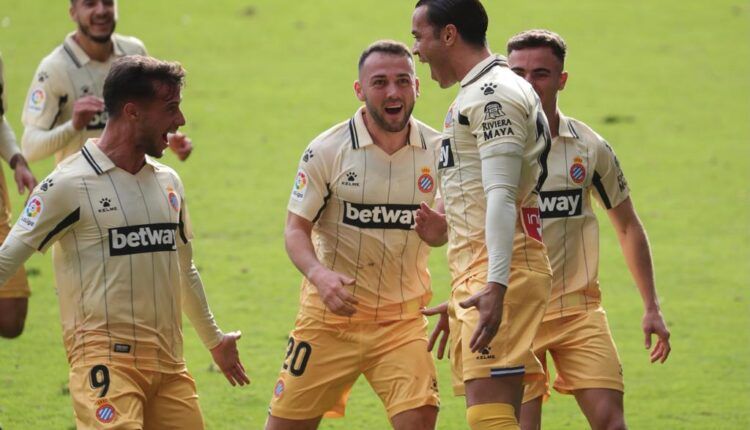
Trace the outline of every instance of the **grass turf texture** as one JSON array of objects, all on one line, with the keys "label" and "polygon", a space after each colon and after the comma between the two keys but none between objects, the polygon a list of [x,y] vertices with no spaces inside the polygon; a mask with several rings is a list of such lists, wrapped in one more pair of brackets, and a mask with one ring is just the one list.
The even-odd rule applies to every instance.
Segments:
[{"label": "grass turf texture", "polygon": [[[570,47],[568,86],[559,101],[564,112],[588,123],[614,145],[631,185],[633,198],[651,237],[662,307],[672,331],[673,354],[666,365],[649,365],[640,328],[642,307],[606,217],[602,214],[601,278],[604,302],[625,369],[627,422],[635,429],[747,428],[750,423],[750,348],[748,191],[750,94],[749,4],[745,1],[631,2],[568,0],[542,3],[486,1],[490,17],[490,45],[501,52],[508,37],[530,27],[547,27],[562,33]],[[300,277],[285,255],[282,238],[286,203],[302,149],[318,133],[353,114],[358,105],[351,88],[360,51],[376,38],[393,38],[410,43],[411,1],[181,1],[154,0],[146,2],[121,2],[119,32],[141,38],[153,56],[181,61],[189,71],[183,106],[189,124],[184,128],[197,146],[189,162],[181,165],[170,153],[164,160],[178,169],[186,185],[196,235],[195,252],[214,312],[224,330],[242,329],[241,353],[254,383],[245,389],[230,388],[221,374],[210,370],[211,359],[186,321],[185,356],[198,385],[207,426],[211,429],[261,429],[296,312]],[[75,427],[67,389],[67,364],[61,343],[58,311],[49,256],[36,255],[27,264],[33,291],[25,334],[15,341],[0,340],[0,424],[4,430]],[[20,110],[36,64],[74,27],[67,19],[67,2],[0,0],[0,49],[3,53],[11,123],[20,137]],[[324,421],[322,429],[382,429],[388,426],[381,403],[361,378],[352,393],[346,419]],[[419,64],[423,92],[414,114],[438,129],[457,89],[441,90],[429,78],[429,69]],[[585,428],[586,423],[572,398],[554,393],[544,410],[545,429]],[[463,399],[451,395],[449,365],[445,360],[438,365],[443,397],[439,429],[465,428]],[[448,295],[449,281],[442,249],[431,255],[436,303]],[[32,165],[39,180],[52,168],[50,160]],[[22,207],[6,168],[16,215]]]}]

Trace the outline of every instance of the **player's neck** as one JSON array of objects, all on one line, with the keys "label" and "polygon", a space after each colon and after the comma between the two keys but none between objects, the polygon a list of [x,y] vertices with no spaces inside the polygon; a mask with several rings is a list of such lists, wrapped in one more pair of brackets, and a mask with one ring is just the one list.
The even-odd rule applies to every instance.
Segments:
[{"label": "player's neck", "polygon": [[545,114],[548,120],[551,136],[553,139],[559,135],[560,113],[557,107],[556,102],[553,107],[549,108],[544,108]]},{"label": "player's neck", "polygon": [[362,113],[365,125],[375,145],[377,146],[390,156],[405,146],[408,141],[408,135],[410,131],[410,126],[409,124],[402,130],[398,132],[390,132],[385,130],[373,123],[364,110]]},{"label": "player's neck", "polygon": [[75,41],[88,56],[92,60],[100,62],[107,62],[113,51],[113,43],[111,39],[104,43],[100,43],[93,40],[88,37],[79,30],[72,36]]},{"label": "player's neck", "polygon": [[100,138],[96,143],[99,148],[113,163],[117,167],[134,175],[139,172],[145,163],[145,153],[139,150],[135,143],[135,138],[129,132],[118,127],[110,120]]},{"label": "player's neck", "polygon": [[453,56],[453,69],[458,82],[462,81],[471,70],[478,64],[493,54],[491,52],[487,46],[478,49],[467,45],[463,47],[459,50],[458,54]]}]

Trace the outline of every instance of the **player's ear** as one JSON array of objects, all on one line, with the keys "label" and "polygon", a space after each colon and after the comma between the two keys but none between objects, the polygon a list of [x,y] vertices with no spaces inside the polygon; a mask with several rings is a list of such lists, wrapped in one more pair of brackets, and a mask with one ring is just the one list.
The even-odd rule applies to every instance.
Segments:
[{"label": "player's ear", "polygon": [[122,114],[129,120],[137,120],[139,116],[138,111],[136,104],[132,102],[128,102],[123,106],[122,110]]},{"label": "player's ear", "polygon": [[568,73],[565,71],[563,71],[560,76],[559,88],[558,91],[562,91],[565,87],[568,77]]},{"label": "player's ear", "polygon": [[451,46],[455,44],[457,40],[458,34],[456,26],[452,24],[447,24],[441,31],[440,35],[443,42],[446,46]]},{"label": "player's ear", "polygon": [[354,82],[354,90],[356,95],[359,100],[364,102],[365,101],[365,97],[364,95],[362,86],[359,80],[358,80]]},{"label": "player's ear", "polygon": [[415,76],[414,80],[415,84],[416,96],[419,97],[420,95],[420,83],[419,78]]}]

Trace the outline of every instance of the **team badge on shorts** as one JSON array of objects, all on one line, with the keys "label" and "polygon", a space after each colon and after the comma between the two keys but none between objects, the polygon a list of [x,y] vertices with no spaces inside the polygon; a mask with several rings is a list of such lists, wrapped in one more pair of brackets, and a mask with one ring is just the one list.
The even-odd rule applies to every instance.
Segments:
[{"label": "team badge on shorts", "polygon": [[108,403],[102,403],[98,408],[95,414],[98,421],[105,424],[110,423],[114,421],[116,417],[116,412],[113,406]]},{"label": "team badge on shorts", "polygon": [[276,384],[274,388],[274,397],[278,399],[282,397],[285,387],[285,385],[282,379],[279,379]]},{"label": "team badge on shorts", "polygon": [[434,188],[435,182],[433,178],[430,174],[430,169],[423,166],[422,171],[423,174],[419,177],[417,181],[417,185],[419,189],[422,193],[430,193]]},{"label": "team badge on shorts", "polygon": [[169,191],[168,198],[169,203],[172,208],[177,212],[179,212],[180,208],[180,201],[177,195],[174,191]]},{"label": "team badge on shorts", "polygon": [[586,176],[586,170],[582,162],[583,160],[579,157],[575,157],[574,162],[570,168],[569,172],[570,176],[574,183],[581,184],[584,180]]}]

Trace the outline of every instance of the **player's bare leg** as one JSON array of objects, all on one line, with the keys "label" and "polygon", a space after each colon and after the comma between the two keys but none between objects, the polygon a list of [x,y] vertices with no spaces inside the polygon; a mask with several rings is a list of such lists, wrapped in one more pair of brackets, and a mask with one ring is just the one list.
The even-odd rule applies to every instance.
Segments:
[{"label": "player's bare leg", "polygon": [[28,298],[0,298],[0,336],[8,338],[14,338],[19,336],[23,330],[27,312],[28,304]]},{"label": "player's bare leg", "polygon": [[497,378],[484,378],[471,380],[465,382],[465,389],[467,410],[473,406],[487,404],[503,404],[513,406],[516,422],[520,417],[521,404],[523,393],[523,388],[522,384],[523,376],[519,375],[517,376],[508,376]]},{"label": "player's bare leg", "polygon": [[270,414],[266,423],[265,430],[316,430],[318,427],[322,417],[319,417],[306,420],[294,420],[271,416]]},{"label": "player's bare leg", "polygon": [[428,405],[405,411],[395,415],[391,419],[391,424],[395,430],[431,430],[435,429],[438,411],[438,407]]},{"label": "player's bare leg", "polygon": [[623,393],[619,391],[610,389],[597,388],[595,389],[588,389],[576,390],[574,394],[579,405],[593,430],[624,430],[627,428],[624,417]]},{"label": "player's bare leg", "polygon": [[540,396],[522,404],[521,408],[520,425],[522,430],[541,430],[542,401],[544,397]]}]

